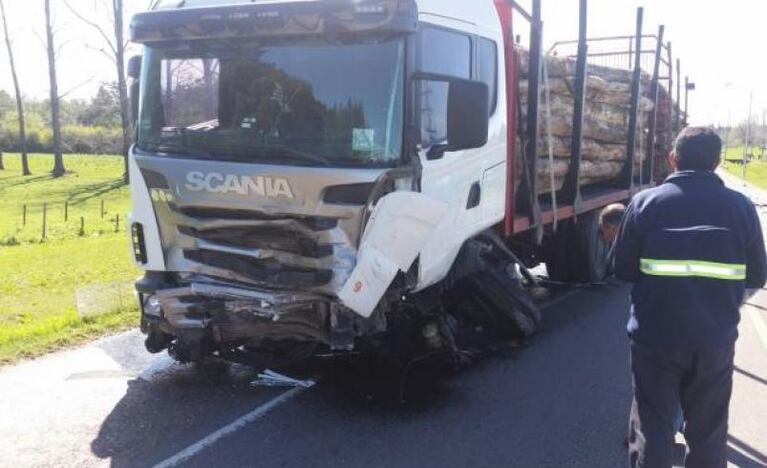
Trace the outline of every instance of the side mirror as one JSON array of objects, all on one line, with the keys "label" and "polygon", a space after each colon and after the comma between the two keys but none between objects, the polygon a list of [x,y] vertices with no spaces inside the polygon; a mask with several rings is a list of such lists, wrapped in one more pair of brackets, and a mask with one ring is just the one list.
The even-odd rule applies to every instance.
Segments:
[{"label": "side mirror", "polygon": [[138,115],[139,111],[140,83],[140,79],[142,64],[142,56],[133,56],[128,60],[127,74],[131,79],[129,87],[130,114],[131,122],[134,132],[137,128]]},{"label": "side mirror", "polygon": [[129,97],[130,115],[131,123],[134,129],[137,129],[137,124],[139,111],[140,81],[134,79],[130,84],[129,89]]},{"label": "side mirror", "polygon": [[421,73],[417,73],[414,77],[420,97],[421,128],[422,144],[428,148],[427,159],[438,159],[448,152],[458,151],[482,147],[487,143],[489,118],[489,89],[485,83],[447,76]]},{"label": "side mirror", "polygon": [[130,78],[135,79],[139,79],[141,74],[142,62],[142,56],[133,56],[128,60],[127,70],[127,74]]}]

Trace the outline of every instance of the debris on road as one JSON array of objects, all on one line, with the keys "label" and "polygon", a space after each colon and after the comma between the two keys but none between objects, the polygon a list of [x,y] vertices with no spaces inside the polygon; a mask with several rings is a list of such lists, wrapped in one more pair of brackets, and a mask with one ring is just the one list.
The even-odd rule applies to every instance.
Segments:
[{"label": "debris on road", "polygon": [[293,387],[312,388],[316,383],[316,381],[311,379],[301,380],[292,378],[268,369],[258,374],[256,379],[252,381],[250,385],[253,387],[261,386],[272,387]]}]

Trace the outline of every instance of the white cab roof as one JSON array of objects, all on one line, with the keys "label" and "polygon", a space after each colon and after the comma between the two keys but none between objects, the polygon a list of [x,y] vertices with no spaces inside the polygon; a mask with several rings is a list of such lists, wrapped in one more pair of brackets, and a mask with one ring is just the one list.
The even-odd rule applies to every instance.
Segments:
[{"label": "white cab roof", "polygon": [[[426,20],[428,16],[434,16],[453,19],[490,29],[498,29],[498,17],[494,4],[494,0],[416,0],[422,19]],[[252,0],[158,0],[152,9],[194,8],[198,7],[257,3],[261,4],[280,3],[289,3],[307,0],[260,0],[256,2]]]}]

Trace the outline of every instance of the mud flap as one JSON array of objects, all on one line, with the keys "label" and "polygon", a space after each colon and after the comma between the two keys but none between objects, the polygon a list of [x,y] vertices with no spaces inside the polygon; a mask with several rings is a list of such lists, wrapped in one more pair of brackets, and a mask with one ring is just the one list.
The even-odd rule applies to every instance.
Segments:
[{"label": "mud flap", "polygon": [[399,271],[407,272],[432,235],[436,227],[447,211],[447,205],[416,192],[394,192],[380,199],[373,211],[358,251],[357,263],[349,278],[337,295],[345,305],[363,317],[370,317],[386,291]]}]

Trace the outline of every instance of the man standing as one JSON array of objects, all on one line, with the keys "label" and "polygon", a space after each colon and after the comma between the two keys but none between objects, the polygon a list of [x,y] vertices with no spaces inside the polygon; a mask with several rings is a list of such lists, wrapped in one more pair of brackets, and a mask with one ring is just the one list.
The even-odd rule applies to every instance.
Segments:
[{"label": "man standing", "polygon": [[629,433],[629,460],[632,467],[667,468],[672,466],[675,425],[681,403],[686,423],[684,433],[689,449],[685,467],[726,467],[727,425],[734,361],[734,347],[745,288],[762,288],[767,278],[767,263],[761,226],[754,206],[746,197],[727,188],[714,172],[720,162],[721,140],[712,130],[705,128],[686,128],[677,138],[668,162],[675,171],[662,185],[636,195],[629,206],[619,232],[615,254],[615,271],[618,278],[633,282],[631,314],[628,329],[631,340],[631,365],[634,387]]}]

